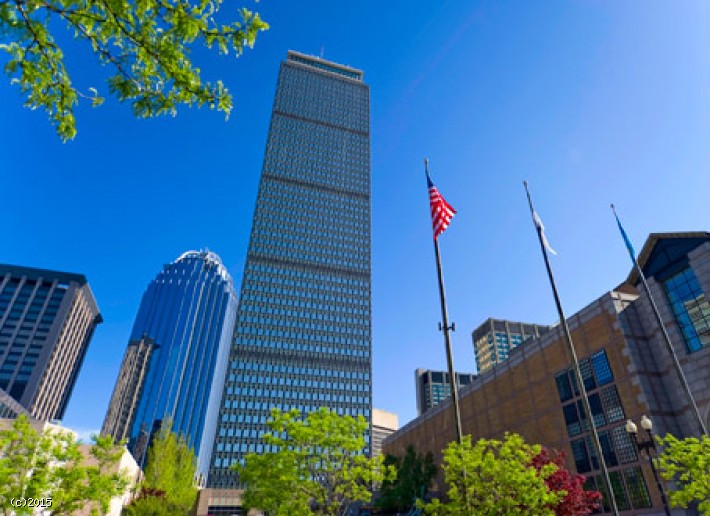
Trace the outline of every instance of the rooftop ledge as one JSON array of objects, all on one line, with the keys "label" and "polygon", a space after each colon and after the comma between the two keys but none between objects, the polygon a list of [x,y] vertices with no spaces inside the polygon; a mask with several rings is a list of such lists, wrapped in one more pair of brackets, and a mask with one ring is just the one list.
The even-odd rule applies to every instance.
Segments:
[{"label": "rooftop ledge", "polygon": [[287,61],[303,64],[321,70],[343,76],[352,79],[363,81],[364,73],[365,72],[348,66],[325,60],[319,57],[311,56],[295,51],[289,50],[287,56]]}]

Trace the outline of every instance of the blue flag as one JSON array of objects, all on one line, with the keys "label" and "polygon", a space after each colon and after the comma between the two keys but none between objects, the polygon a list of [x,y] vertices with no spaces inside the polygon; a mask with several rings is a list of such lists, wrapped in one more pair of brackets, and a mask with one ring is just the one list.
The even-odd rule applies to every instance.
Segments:
[{"label": "blue flag", "polygon": [[635,256],[635,252],[633,247],[615,211],[614,210],[614,214],[620,231],[630,256],[634,263],[636,259]]}]

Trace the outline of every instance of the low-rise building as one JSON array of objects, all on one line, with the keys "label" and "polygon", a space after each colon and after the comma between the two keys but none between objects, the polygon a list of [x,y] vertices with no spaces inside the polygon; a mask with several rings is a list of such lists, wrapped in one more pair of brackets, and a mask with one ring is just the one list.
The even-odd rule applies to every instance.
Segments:
[{"label": "low-rise building", "polygon": [[[129,483],[122,494],[111,499],[108,512],[104,516],[120,516],[124,507],[130,503],[134,497],[136,487],[142,479],[143,475],[142,471],[130,452],[124,447],[123,452],[119,460],[110,471],[104,471],[103,474],[122,472],[128,479]],[[91,454],[92,445],[88,444],[81,444],[80,449],[84,457],[84,465],[96,465],[98,460]],[[84,509],[74,514],[74,516],[90,516],[95,513],[91,511],[98,508],[89,503]]]},{"label": "low-rise building", "polygon": [[[699,435],[698,426],[659,331],[646,294],[636,289],[638,278],[633,272],[622,285],[603,295],[568,319],[585,386],[619,510],[643,514],[658,512],[663,507],[647,458],[641,457],[624,427],[628,418],[638,421],[644,413],[652,419],[655,431],[661,435],[669,432],[679,437]],[[558,327],[510,351],[509,358],[476,378],[459,393],[462,429],[474,439],[502,437],[506,431],[523,435],[526,441],[565,451],[569,468],[586,475],[592,488],[602,486],[599,461],[591,442],[590,427],[582,407],[579,389],[574,378],[562,330]],[[710,232],[652,234],[638,257],[645,274],[704,423],[710,426],[710,317]],[[402,456],[409,444],[421,453],[431,452],[441,462],[441,451],[456,437],[451,401],[447,399],[384,440],[383,452]],[[445,490],[441,474],[435,489]]]},{"label": "low-rise building", "polygon": [[382,443],[385,438],[395,432],[399,427],[399,422],[397,414],[374,408],[372,412],[372,434],[371,453],[372,457],[380,455],[382,450]]},{"label": "low-rise building", "polygon": [[0,418],[14,419],[20,415],[30,416],[29,412],[18,402],[6,392],[2,389],[0,389]]},{"label": "low-rise building", "polygon": [[[248,513],[242,509],[242,501],[243,489],[209,488],[199,490],[196,514],[198,516],[240,516]],[[260,513],[254,512],[249,512],[253,516]]]}]

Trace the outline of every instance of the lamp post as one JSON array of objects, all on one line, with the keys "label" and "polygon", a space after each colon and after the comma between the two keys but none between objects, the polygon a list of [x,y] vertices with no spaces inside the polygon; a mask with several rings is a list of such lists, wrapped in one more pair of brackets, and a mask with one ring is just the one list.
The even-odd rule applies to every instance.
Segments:
[{"label": "lamp post", "polygon": [[646,454],[648,458],[661,498],[667,516],[671,516],[666,494],[652,458],[651,450],[656,451],[656,447],[652,432],[652,421],[644,414],[641,418],[640,423],[641,427],[646,431],[648,438],[640,441],[637,437],[638,433],[636,424],[629,418],[625,426],[626,431],[632,438],[640,452],[646,449]]}]

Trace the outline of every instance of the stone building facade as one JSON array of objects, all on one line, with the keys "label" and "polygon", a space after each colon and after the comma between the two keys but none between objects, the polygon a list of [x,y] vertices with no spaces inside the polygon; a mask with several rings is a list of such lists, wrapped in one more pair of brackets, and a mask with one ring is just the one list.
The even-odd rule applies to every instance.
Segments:
[{"label": "stone building facade", "polygon": [[[662,505],[647,459],[640,456],[624,428],[627,419],[638,421],[644,413],[653,420],[655,430],[662,435],[669,432],[681,437],[698,434],[669,355],[662,340],[646,297],[635,288],[638,278],[632,274],[623,284],[602,296],[568,319],[571,332],[619,509],[641,514],[658,512]],[[542,336],[512,350],[507,360],[477,377],[473,383],[461,391],[460,406],[463,431],[474,438],[501,438],[507,432],[519,433],[529,442],[565,451],[568,467],[586,475],[591,488],[602,489],[598,460],[592,446],[588,423],[583,411],[561,327],[555,327]],[[705,233],[652,234],[638,259],[647,277],[697,404],[707,423],[710,406],[710,352],[705,333],[705,316],[710,321],[707,296],[710,292],[710,234]],[[408,445],[412,445],[421,453],[431,451],[440,462],[442,449],[456,437],[450,399],[408,424],[384,441],[383,452],[401,456]],[[691,287],[682,289],[681,310],[690,311],[692,318],[686,318],[672,307],[674,282],[680,273],[685,279],[692,272]],[[446,491],[441,474],[434,490]],[[689,319],[693,328],[681,328]]]}]

